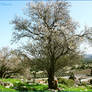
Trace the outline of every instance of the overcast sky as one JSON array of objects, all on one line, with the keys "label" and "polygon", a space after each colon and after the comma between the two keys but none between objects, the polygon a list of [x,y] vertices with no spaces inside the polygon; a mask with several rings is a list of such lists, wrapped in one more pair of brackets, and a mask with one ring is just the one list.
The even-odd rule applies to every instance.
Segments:
[{"label": "overcast sky", "polygon": [[[6,0],[4,1],[0,1],[0,48],[3,47],[11,46],[11,38],[13,30],[13,26],[10,24],[9,23],[14,17],[16,15],[23,16],[23,10],[26,5],[26,3],[30,2],[26,0],[16,1],[17,0],[10,1]],[[77,21],[80,25],[80,30],[82,30],[85,24],[86,25],[91,26],[92,28],[92,1],[79,1],[75,0],[77,1],[71,1],[70,14],[73,19],[73,20]],[[89,47],[87,43],[83,43],[85,44],[81,45],[81,48],[84,52],[85,50],[87,54],[92,54],[92,49],[90,45]]]}]

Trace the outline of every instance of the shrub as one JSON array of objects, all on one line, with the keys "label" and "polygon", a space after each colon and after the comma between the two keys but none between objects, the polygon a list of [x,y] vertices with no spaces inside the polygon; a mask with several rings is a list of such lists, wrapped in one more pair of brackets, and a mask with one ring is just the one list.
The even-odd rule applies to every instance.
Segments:
[{"label": "shrub", "polygon": [[62,78],[58,78],[58,82],[61,84],[63,84],[71,87],[72,86],[73,86],[75,82],[73,81],[75,80],[68,79],[70,80]]},{"label": "shrub", "polygon": [[67,89],[68,88],[67,85],[61,84],[59,84],[59,87],[62,88]]},{"label": "shrub", "polygon": [[82,82],[81,85],[83,86],[87,86],[87,83],[86,82]]},{"label": "shrub", "polygon": [[74,80],[70,79],[67,81],[67,86],[71,86],[70,87],[74,86],[75,82]]},{"label": "shrub", "polygon": [[67,79],[62,78],[58,78],[58,82],[62,84],[66,84],[65,85],[67,84]]}]

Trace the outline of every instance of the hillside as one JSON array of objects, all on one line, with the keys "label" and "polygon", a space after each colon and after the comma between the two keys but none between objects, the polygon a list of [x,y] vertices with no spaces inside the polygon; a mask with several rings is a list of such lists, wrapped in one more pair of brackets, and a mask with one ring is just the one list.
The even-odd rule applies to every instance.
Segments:
[{"label": "hillside", "polygon": [[84,57],[84,61],[87,62],[92,62],[92,54],[85,54]]}]

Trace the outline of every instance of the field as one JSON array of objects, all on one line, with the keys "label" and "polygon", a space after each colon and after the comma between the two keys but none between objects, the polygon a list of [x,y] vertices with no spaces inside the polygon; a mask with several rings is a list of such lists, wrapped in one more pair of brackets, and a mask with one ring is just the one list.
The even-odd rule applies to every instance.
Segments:
[{"label": "field", "polygon": [[[48,89],[48,86],[44,84],[42,84],[34,83],[30,84],[24,81],[17,79],[0,79],[0,83],[2,81],[4,83],[9,83],[14,84],[12,86],[2,85],[0,85],[0,92],[53,92],[53,90]],[[58,83],[60,84],[58,84],[60,91],[56,90],[55,92],[92,92],[92,85],[87,86],[89,85],[82,86],[84,85],[81,86],[78,86],[78,87],[67,85]]]}]

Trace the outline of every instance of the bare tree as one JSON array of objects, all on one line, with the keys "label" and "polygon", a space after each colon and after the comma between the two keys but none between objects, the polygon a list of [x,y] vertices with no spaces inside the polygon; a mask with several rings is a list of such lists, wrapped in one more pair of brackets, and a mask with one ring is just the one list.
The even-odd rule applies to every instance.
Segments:
[{"label": "bare tree", "polygon": [[25,70],[26,70],[25,66],[26,68],[28,64],[27,61],[28,63],[28,59],[25,54],[24,56],[21,52],[21,54],[16,50],[11,50],[8,48],[2,48],[0,51],[0,78],[5,78],[16,77],[18,75],[23,75]]},{"label": "bare tree", "polygon": [[72,18],[70,17],[68,8],[69,6],[68,2],[60,1],[49,1],[47,2],[43,2],[29,3],[27,8],[26,11],[27,9],[26,15],[27,13],[27,19],[22,18],[20,17],[16,17],[12,22],[13,25],[14,23],[14,29],[17,31],[14,31],[13,36],[13,41],[17,41],[21,39],[22,38],[27,37],[31,39],[32,43],[28,45],[27,44],[26,51],[30,52],[30,55],[34,56],[36,58],[40,58],[44,63],[44,65],[43,65],[47,71],[48,75],[48,87],[52,89],[56,89],[58,87],[54,85],[54,78],[55,70],[57,62],[61,57],[71,54],[72,52],[76,52],[78,51],[77,48],[79,44],[79,43],[82,39],[83,36],[85,36],[85,32],[81,33],[81,34],[77,32],[76,28],[78,27],[76,22],[72,21]]},{"label": "bare tree", "polygon": [[12,54],[11,56],[11,50],[8,49],[10,48],[2,48],[0,51],[0,78],[8,78],[15,74],[19,73],[21,70],[21,68],[18,68],[16,62],[16,58],[15,60],[12,56],[11,58]]},{"label": "bare tree", "polygon": [[30,78],[30,64],[31,60],[30,57],[29,57],[24,53],[23,52],[23,51],[17,49],[16,51],[16,49],[11,52],[12,53],[11,60],[12,62],[14,60],[16,64],[16,66],[14,66],[18,69],[16,70],[20,69],[19,74],[25,77],[26,78]]}]

